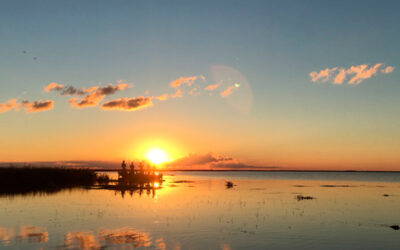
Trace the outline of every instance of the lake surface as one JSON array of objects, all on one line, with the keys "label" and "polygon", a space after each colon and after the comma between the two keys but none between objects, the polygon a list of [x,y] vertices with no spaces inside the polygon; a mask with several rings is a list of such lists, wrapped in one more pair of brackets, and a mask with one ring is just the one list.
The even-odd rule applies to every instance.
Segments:
[{"label": "lake surface", "polygon": [[[232,249],[400,249],[400,230],[395,230],[389,227],[400,223],[400,173],[350,173],[246,172],[169,172],[164,177],[165,181],[158,190],[127,192],[94,189],[88,190],[79,189],[67,190],[52,194],[0,196],[0,248],[9,249],[221,249],[225,250]],[[224,183],[228,180],[236,184],[228,189]],[[314,197],[314,199],[297,199],[298,195]]]}]

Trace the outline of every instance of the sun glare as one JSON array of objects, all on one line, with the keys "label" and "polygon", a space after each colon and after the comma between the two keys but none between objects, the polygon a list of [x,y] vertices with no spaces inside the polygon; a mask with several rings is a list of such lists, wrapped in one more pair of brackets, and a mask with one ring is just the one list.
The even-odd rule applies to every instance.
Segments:
[{"label": "sun glare", "polygon": [[158,164],[156,165],[166,162],[168,159],[167,155],[163,150],[159,149],[151,149],[147,154],[146,156],[148,160],[154,164]]}]

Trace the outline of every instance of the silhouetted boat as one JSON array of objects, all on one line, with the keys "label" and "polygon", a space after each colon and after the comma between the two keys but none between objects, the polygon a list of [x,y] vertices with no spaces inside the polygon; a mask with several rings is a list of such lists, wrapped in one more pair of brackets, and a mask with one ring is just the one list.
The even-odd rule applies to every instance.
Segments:
[{"label": "silhouetted boat", "polygon": [[127,169],[125,161],[123,161],[121,165],[122,169],[118,171],[118,185],[131,185],[135,186],[136,185],[149,184],[158,183],[157,185],[161,184],[163,180],[163,175],[155,170],[155,168],[148,165],[146,170],[145,168],[144,170],[144,165],[141,161],[139,164],[139,169],[135,169],[135,167],[133,161],[130,165],[130,169],[129,170]]}]

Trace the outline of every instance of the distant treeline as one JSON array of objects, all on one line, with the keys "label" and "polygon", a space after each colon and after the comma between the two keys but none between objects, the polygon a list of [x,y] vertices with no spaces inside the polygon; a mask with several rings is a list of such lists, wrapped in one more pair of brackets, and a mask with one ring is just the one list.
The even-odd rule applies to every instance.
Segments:
[{"label": "distant treeline", "polygon": [[2,167],[0,170],[0,195],[15,194],[24,194],[40,192],[56,192],[62,189],[67,188],[90,186],[97,182],[98,176],[94,170],[86,169],[53,168],[49,167],[45,167],[41,168],[37,167],[25,167],[21,168],[11,167]]}]

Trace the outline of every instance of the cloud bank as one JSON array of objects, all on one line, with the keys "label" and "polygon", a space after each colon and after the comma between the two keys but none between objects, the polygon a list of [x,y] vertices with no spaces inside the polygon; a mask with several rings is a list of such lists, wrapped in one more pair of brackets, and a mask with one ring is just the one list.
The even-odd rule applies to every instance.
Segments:
[{"label": "cloud bank", "polygon": [[186,156],[169,163],[168,163],[166,167],[172,169],[181,169],[204,170],[267,170],[278,169],[278,167],[270,166],[259,166],[246,164],[241,162],[237,159],[231,157],[225,156],[220,156],[210,153],[206,154],[190,154]]},{"label": "cloud bank", "polygon": [[[127,83],[123,83],[120,79],[116,84],[109,83],[105,88],[98,85],[87,88],[79,88],[74,86],[61,84],[56,82],[51,82],[42,89],[48,93],[55,92],[62,96],[68,96],[71,98],[68,101],[71,107],[79,109],[90,107],[99,107],[104,110],[134,111],[154,106],[154,101],[166,101],[175,98],[181,98],[187,95],[201,96],[206,91],[209,93],[225,86],[225,89],[220,92],[220,97],[229,97],[240,84],[236,83],[232,86],[227,86],[232,84],[231,80],[226,82],[221,80],[213,84],[207,83],[206,78],[202,75],[195,75],[186,77],[182,76],[170,82],[169,86],[175,91],[171,93],[164,93],[157,96],[150,96],[148,89],[145,96],[123,97],[101,103],[106,97],[125,90],[130,87]],[[19,103],[15,99],[11,99],[4,103],[0,103],[0,113],[4,113],[13,110],[25,109],[26,113],[31,113],[49,110],[54,107],[54,101],[50,100],[42,100],[30,102],[25,100]],[[389,72],[391,69],[387,69]]]},{"label": "cloud bank", "polygon": [[331,81],[331,83],[340,85],[346,82],[347,79],[347,84],[357,85],[361,83],[365,80],[379,74],[388,74],[393,72],[395,68],[392,66],[386,66],[382,63],[377,63],[377,64],[370,66],[366,64],[357,65],[346,68],[338,67],[328,68],[318,71],[320,72],[314,71],[309,73],[309,78],[310,76],[312,82],[324,82]]}]

